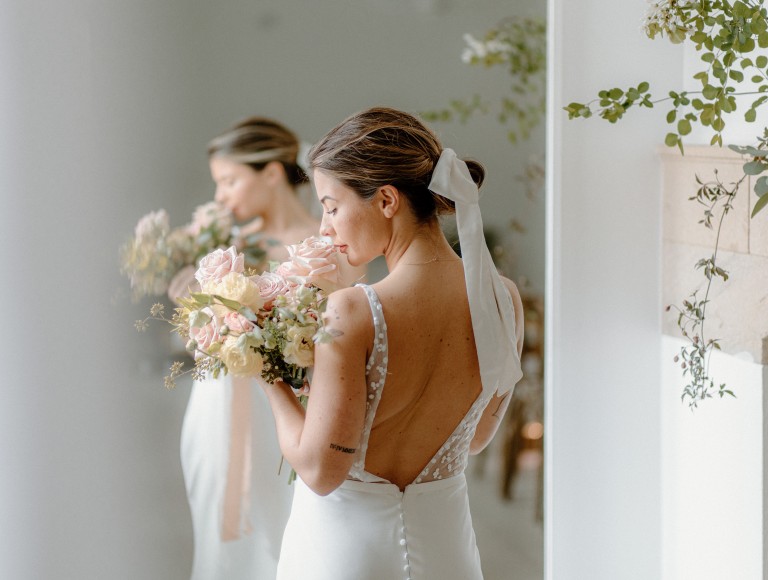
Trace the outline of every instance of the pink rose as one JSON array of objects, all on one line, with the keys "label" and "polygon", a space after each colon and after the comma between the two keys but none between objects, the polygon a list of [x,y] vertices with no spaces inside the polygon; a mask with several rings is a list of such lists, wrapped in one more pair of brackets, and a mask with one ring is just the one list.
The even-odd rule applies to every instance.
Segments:
[{"label": "pink rose", "polygon": [[[207,352],[214,343],[222,343],[224,339],[219,333],[219,329],[215,318],[200,328],[190,328],[190,338],[194,340],[197,344],[197,349]],[[195,355],[196,359],[204,355],[196,350]]]},{"label": "pink rose", "polygon": [[192,221],[187,227],[190,234],[194,236],[199,235],[202,230],[215,226],[224,238],[228,236],[233,224],[233,220],[231,212],[217,202],[213,201],[199,206],[194,210]]},{"label": "pink rose", "polygon": [[340,287],[338,259],[338,254],[332,244],[320,237],[309,237],[299,244],[286,246],[290,255],[289,261],[283,263],[276,269],[275,273],[288,279],[292,284],[313,284],[329,292]]},{"label": "pink rose", "polygon": [[234,245],[226,250],[219,249],[215,250],[203,258],[195,275],[195,277],[200,284],[201,288],[205,289],[206,285],[213,282],[218,282],[231,272],[242,273],[244,270],[244,255],[237,252]]},{"label": "pink rose", "polygon": [[156,239],[167,235],[170,229],[169,221],[169,217],[166,210],[162,209],[155,212],[151,212],[140,219],[135,228],[135,237],[139,240],[146,238]]},{"label": "pink rose", "polygon": [[278,295],[287,295],[291,287],[286,278],[278,273],[265,272],[255,280],[258,287],[262,298],[264,302],[263,309],[270,310],[273,302]]},{"label": "pink rose", "polygon": [[230,311],[224,317],[223,324],[227,326],[231,332],[238,334],[250,332],[256,325],[238,312]]}]

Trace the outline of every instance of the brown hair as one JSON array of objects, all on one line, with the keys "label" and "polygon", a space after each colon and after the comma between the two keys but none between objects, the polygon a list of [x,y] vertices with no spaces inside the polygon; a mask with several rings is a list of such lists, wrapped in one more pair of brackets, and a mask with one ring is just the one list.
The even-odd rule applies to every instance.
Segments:
[{"label": "brown hair", "polygon": [[[312,147],[309,154],[309,168],[319,170],[336,179],[365,199],[371,199],[379,188],[385,185],[392,185],[404,194],[419,223],[427,222],[442,214],[455,213],[454,204],[449,200],[432,192],[428,188],[434,167],[440,156],[442,147],[436,135],[414,116],[401,111],[389,108],[377,107],[352,115],[337,126]],[[479,162],[466,161],[474,182],[481,186],[484,176],[484,168]]]},{"label": "brown hair", "polygon": [[212,140],[208,146],[208,158],[219,156],[232,161],[250,166],[257,171],[261,171],[269,162],[277,161],[283,166],[289,183],[294,187],[309,180],[307,176],[298,164],[299,142],[295,134],[276,121],[262,117],[251,117],[241,121]]}]

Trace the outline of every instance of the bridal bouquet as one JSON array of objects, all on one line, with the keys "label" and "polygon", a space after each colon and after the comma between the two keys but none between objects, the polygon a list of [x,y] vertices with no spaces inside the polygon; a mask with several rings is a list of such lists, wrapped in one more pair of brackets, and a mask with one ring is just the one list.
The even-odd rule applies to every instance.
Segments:
[{"label": "bridal bouquet", "polygon": [[[171,319],[164,318],[162,305],[156,304],[150,312],[150,318],[168,321],[179,334],[187,339],[187,350],[194,354],[195,364],[191,370],[183,372],[183,363],[175,362],[164,382],[168,388],[174,387],[176,377],[191,371],[193,378],[202,379],[209,373],[215,378],[222,372],[237,376],[260,377],[269,382],[284,380],[297,390],[301,389],[307,370],[314,363],[314,344],[332,339],[332,333],[323,326],[322,318],[328,294],[340,286],[337,253],[331,244],[321,238],[311,237],[296,245],[287,246],[291,258],[270,271],[256,275],[246,271],[243,254],[231,247],[226,250],[218,249],[203,258],[195,275],[201,290],[179,300],[180,305]],[[144,330],[147,320],[137,321],[137,329]]]},{"label": "bridal bouquet", "polygon": [[240,240],[231,213],[215,202],[210,202],[197,207],[189,224],[171,229],[168,213],[162,209],[148,214],[141,218],[135,228],[134,237],[121,247],[121,271],[129,277],[134,299],[149,295],[158,296],[168,293],[173,297],[181,294],[192,279],[198,260],[217,248],[225,248],[232,245],[242,246],[249,264],[261,264],[267,254],[255,239]]}]

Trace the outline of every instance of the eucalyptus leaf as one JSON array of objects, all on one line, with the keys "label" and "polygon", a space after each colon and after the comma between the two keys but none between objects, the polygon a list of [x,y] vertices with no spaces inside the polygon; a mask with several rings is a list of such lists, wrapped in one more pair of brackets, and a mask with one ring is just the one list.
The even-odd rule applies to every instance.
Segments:
[{"label": "eucalyptus leaf", "polygon": [[758,160],[754,160],[744,164],[743,169],[744,173],[748,175],[758,175],[764,172],[768,168],[768,164]]},{"label": "eucalyptus leaf", "polygon": [[759,197],[763,197],[768,191],[768,176],[762,176],[757,179],[753,188],[755,193]]},{"label": "eucalyptus leaf", "polygon": [[236,311],[240,311],[243,307],[243,305],[236,301],[229,299],[223,297],[219,295],[211,295],[223,305],[232,310]]},{"label": "eucalyptus leaf", "polygon": [[760,212],[768,203],[768,195],[762,195],[755,204],[755,205],[751,214],[751,217],[754,218],[756,214]]}]

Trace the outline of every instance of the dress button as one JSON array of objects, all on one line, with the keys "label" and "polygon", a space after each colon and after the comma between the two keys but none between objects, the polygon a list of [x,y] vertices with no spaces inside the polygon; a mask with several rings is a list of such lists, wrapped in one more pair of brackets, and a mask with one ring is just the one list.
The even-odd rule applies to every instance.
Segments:
[{"label": "dress button", "polygon": [[410,566],[406,564],[403,568],[404,572],[409,573],[410,573]]},{"label": "dress button", "polygon": [[401,539],[399,543],[400,543],[401,546],[405,546],[407,542],[406,541],[405,539]]}]

